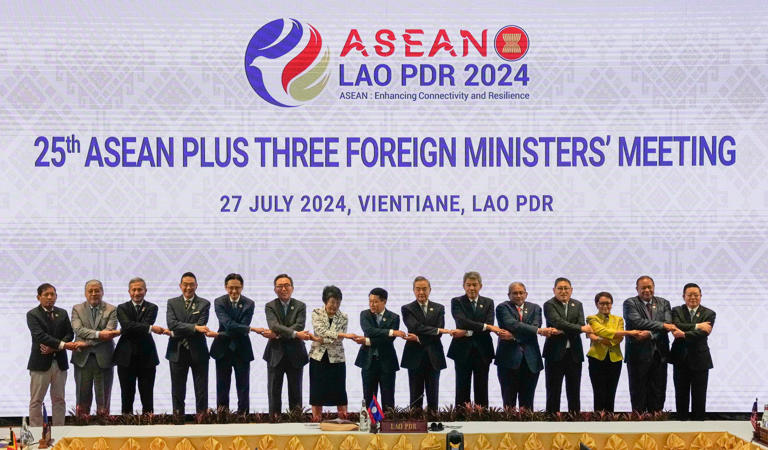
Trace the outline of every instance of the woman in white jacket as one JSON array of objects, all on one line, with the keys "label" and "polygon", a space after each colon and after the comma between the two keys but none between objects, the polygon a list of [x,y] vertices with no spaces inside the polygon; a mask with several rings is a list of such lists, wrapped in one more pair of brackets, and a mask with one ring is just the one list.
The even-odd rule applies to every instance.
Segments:
[{"label": "woman in white jacket", "polygon": [[314,338],[309,355],[310,361],[309,369],[310,381],[310,404],[312,408],[313,421],[320,421],[322,417],[322,406],[337,406],[338,417],[345,420],[347,413],[346,372],[345,354],[342,342],[344,338],[355,338],[354,334],[347,334],[348,316],[339,310],[343,294],[337,286],[327,286],[323,289],[322,298],[325,307],[312,310],[312,322],[314,330]]}]

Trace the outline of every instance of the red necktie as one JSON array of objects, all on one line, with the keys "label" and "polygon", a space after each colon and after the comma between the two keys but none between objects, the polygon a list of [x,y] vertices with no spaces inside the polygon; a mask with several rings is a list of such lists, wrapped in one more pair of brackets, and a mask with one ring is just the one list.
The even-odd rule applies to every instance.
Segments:
[{"label": "red necktie", "polygon": [[518,311],[520,320],[521,321],[523,320],[523,316],[522,307],[520,306],[517,307]]}]

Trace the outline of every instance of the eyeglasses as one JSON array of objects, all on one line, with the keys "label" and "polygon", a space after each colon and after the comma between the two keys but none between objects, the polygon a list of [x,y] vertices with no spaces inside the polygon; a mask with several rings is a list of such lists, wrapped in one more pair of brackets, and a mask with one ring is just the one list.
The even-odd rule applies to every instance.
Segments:
[{"label": "eyeglasses", "polygon": [[275,285],[275,289],[288,289],[292,287],[292,285],[290,284],[278,284],[280,285]]}]

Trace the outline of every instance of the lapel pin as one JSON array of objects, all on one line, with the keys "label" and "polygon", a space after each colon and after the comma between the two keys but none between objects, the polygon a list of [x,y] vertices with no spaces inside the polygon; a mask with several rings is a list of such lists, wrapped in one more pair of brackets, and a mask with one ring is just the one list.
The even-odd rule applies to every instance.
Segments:
[{"label": "lapel pin", "polygon": [[382,318],[382,322],[386,322],[387,319],[386,318]]},{"label": "lapel pin", "polygon": [[570,303],[570,306],[575,306],[574,303]]},{"label": "lapel pin", "polygon": [[478,306],[481,308],[483,308],[483,305],[481,304]]},{"label": "lapel pin", "polygon": [[238,304],[238,308],[242,309],[242,304]]},{"label": "lapel pin", "polygon": [[59,314],[57,313],[53,315],[57,318],[59,317]]},{"label": "lapel pin", "polygon": [[292,306],[291,305],[290,310],[294,310],[294,307]]},{"label": "lapel pin", "polygon": [[528,310],[527,312],[527,309],[524,309],[523,312],[525,314],[527,314]]},{"label": "lapel pin", "polygon": [[433,308],[431,307],[430,306],[429,311],[433,311]]}]

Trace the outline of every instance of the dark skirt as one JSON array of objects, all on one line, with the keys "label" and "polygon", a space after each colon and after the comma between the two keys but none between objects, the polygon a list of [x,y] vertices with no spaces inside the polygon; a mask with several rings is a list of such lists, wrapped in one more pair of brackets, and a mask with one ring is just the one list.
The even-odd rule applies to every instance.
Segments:
[{"label": "dark skirt", "polygon": [[315,406],[332,406],[347,405],[346,380],[346,362],[334,363],[330,363],[327,351],[323,356],[321,361],[317,361],[311,358],[309,362],[310,390],[310,397],[309,404]]}]

